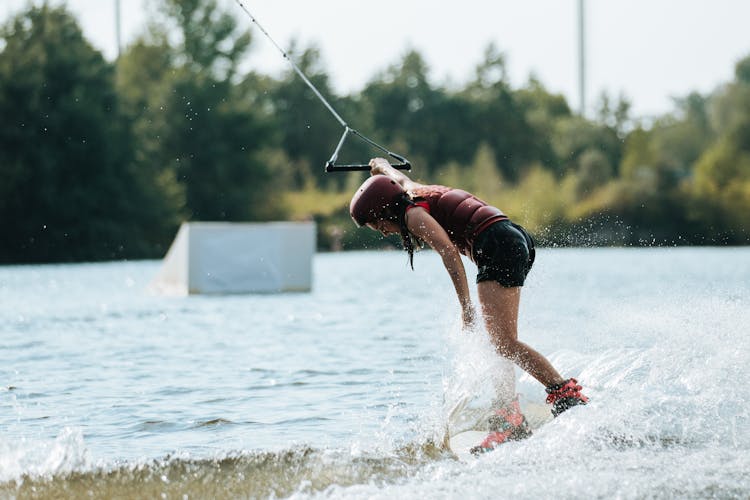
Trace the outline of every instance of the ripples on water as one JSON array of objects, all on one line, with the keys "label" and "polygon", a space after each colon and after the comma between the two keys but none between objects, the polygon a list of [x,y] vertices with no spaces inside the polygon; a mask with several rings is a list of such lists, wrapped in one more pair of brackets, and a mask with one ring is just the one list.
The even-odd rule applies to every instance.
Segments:
[{"label": "ripples on water", "polygon": [[[750,421],[744,381],[749,379],[750,253],[747,249],[702,249],[636,249],[541,250],[522,300],[520,336],[546,354],[561,371],[582,381],[592,402],[538,429],[530,440],[508,444],[471,463],[461,463],[442,447],[445,428],[458,428],[484,412],[508,371],[489,351],[482,335],[464,336],[457,329],[458,312],[447,276],[432,253],[417,255],[415,272],[408,271],[402,253],[353,253],[317,255],[312,294],[173,298],[153,297],[144,290],[158,267],[154,262],[0,268],[0,498],[125,498],[392,497],[745,498],[750,494]],[[516,389],[528,401],[543,401],[542,387],[521,375]]]}]

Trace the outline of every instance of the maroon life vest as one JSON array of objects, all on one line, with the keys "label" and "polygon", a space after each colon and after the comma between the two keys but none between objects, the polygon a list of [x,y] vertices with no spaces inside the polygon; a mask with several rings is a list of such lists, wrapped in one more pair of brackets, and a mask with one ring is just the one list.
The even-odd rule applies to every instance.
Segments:
[{"label": "maroon life vest", "polygon": [[508,218],[501,210],[486,203],[468,192],[439,185],[428,185],[411,190],[410,193],[414,201],[423,200],[428,203],[431,216],[445,229],[452,242],[458,247],[460,252],[472,259],[471,250],[473,242],[477,235],[491,224]]}]

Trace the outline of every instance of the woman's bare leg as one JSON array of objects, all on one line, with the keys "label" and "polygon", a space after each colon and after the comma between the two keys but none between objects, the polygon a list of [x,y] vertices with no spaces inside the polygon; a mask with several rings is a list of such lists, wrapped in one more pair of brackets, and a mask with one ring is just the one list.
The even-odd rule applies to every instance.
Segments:
[{"label": "woman's bare leg", "polygon": [[484,281],[477,284],[478,294],[486,327],[491,339],[499,354],[511,360],[532,376],[546,387],[564,382],[564,380],[545,357],[518,339],[517,329],[521,287],[504,287],[495,281]]}]

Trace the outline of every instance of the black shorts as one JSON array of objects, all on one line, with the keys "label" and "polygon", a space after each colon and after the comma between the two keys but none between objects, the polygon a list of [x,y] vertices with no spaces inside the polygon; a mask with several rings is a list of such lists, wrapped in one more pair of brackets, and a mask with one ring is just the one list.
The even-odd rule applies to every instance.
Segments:
[{"label": "black shorts", "polygon": [[535,248],[533,240],[524,228],[508,220],[504,220],[491,225],[476,237],[472,250],[473,259],[478,268],[476,283],[493,280],[505,287],[511,287],[522,286],[533,264],[535,257]]}]

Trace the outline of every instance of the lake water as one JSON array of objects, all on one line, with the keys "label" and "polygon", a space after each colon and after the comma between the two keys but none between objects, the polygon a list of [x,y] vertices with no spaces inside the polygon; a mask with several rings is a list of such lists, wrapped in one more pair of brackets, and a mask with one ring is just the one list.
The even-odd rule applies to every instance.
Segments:
[{"label": "lake water", "polygon": [[[0,268],[0,498],[310,498],[748,498],[750,492],[750,404],[746,401],[750,376],[750,248],[657,248],[653,249],[541,249],[522,296],[519,336],[550,358],[561,374],[578,378],[591,400],[536,430],[529,440],[509,443],[477,459],[462,463],[441,446],[446,428],[456,429],[483,411],[508,374],[507,365],[491,352],[483,332],[461,333],[458,307],[447,275],[434,252],[418,253],[412,273],[402,252],[320,254],[314,258],[314,287],[311,293],[268,295],[161,297],[147,291],[160,263],[140,262]],[[516,390],[525,401],[544,402],[543,387],[519,371]],[[460,423],[453,409],[465,408]]]}]

